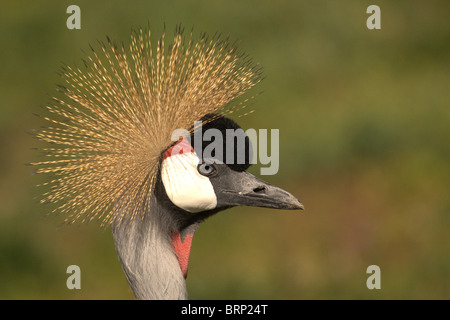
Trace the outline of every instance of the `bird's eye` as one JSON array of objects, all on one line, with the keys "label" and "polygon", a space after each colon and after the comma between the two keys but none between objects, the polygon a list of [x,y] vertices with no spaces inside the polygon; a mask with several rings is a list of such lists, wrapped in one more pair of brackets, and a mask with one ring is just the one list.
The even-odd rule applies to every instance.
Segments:
[{"label": "bird's eye", "polygon": [[209,176],[213,175],[216,171],[216,169],[214,165],[213,164],[205,163],[200,163],[197,168],[199,173],[205,176]]}]

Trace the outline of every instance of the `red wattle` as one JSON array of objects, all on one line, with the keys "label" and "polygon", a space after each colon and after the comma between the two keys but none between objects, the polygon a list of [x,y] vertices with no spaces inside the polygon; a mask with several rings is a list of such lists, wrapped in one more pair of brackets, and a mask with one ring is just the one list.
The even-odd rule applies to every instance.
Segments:
[{"label": "red wattle", "polygon": [[186,235],[183,241],[182,242],[180,233],[177,233],[172,236],[172,241],[175,252],[182,272],[185,278],[187,277],[189,257],[190,255],[191,246],[193,237],[193,234],[190,233]]}]

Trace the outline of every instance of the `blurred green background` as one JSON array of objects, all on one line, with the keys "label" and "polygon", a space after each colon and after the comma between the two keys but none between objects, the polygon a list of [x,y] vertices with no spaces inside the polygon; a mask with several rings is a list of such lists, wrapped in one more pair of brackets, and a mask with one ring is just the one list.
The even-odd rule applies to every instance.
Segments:
[{"label": "blurred green background", "polygon": [[[165,22],[169,36],[179,22],[197,32],[222,33],[240,41],[239,46],[264,67],[265,79],[252,93],[263,91],[255,101],[256,113],[239,120],[244,128],[280,128],[280,169],[278,175],[261,178],[287,189],[301,200],[307,209],[304,213],[253,208],[237,208],[223,212],[207,220],[197,232],[193,243],[187,286],[192,299],[450,299],[450,93],[450,30],[448,1],[177,1],[20,1],[2,2],[0,15],[0,299],[132,299],[133,295],[127,284],[115,252],[110,228],[102,229],[97,224],[61,227],[62,217],[45,217],[48,208],[38,205],[34,199],[38,192],[32,187],[43,178],[30,175],[32,168],[23,165],[37,159],[36,142],[27,132],[44,124],[31,113],[39,113],[60,81],[56,73],[61,64],[81,64],[82,50],[107,36],[128,43],[131,27],[150,25],[159,34]],[[373,3],[381,7],[381,30],[368,30],[366,8]],[[71,263],[81,267],[81,290],[68,290],[66,269]],[[66,9],[72,3],[81,7],[81,30],[68,30]],[[366,268],[374,264],[381,267],[381,290],[368,290]],[[250,171],[259,173],[257,165]]]}]

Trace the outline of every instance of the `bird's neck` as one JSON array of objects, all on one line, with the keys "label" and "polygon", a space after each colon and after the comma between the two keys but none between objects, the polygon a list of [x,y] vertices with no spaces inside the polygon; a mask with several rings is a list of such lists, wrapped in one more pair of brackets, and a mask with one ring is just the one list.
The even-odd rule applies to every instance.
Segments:
[{"label": "bird's neck", "polygon": [[117,224],[113,224],[113,234],[117,253],[128,281],[137,299],[187,299],[185,279],[187,271],[187,266],[192,238],[192,233],[182,234],[173,231],[170,222],[166,221],[166,217],[159,213],[157,206],[153,206],[142,219],[136,219],[130,222]]}]

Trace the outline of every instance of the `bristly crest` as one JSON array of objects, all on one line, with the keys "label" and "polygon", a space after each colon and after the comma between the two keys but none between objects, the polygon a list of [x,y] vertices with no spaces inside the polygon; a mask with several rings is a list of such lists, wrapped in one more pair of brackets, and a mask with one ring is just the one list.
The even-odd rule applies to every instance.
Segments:
[{"label": "bristly crest", "polygon": [[141,29],[131,32],[131,40],[128,50],[124,44],[117,46],[108,38],[107,44],[99,43],[99,49],[92,48],[84,62],[84,68],[64,66],[60,74],[66,85],[60,86],[61,98],[53,97],[52,102],[45,107],[50,114],[42,116],[50,125],[36,133],[38,139],[51,145],[39,149],[47,156],[45,161],[31,163],[39,167],[35,173],[52,175],[49,181],[40,185],[48,188],[41,198],[42,203],[53,203],[57,205],[53,211],[67,215],[65,222],[101,220],[103,225],[141,217],[148,207],[163,151],[172,144],[171,137],[173,131],[178,128],[192,129],[194,122],[211,113],[224,114],[232,113],[236,108],[243,108],[248,99],[231,108],[228,104],[261,81],[261,69],[244,55],[238,53],[234,46],[219,37],[209,38],[203,35],[195,42],[192,31],[186,40],[181,29],[177,27],[172,45],[166,46],[165,33],[158,39],[156,48],[152,48],[150,29]]}]

